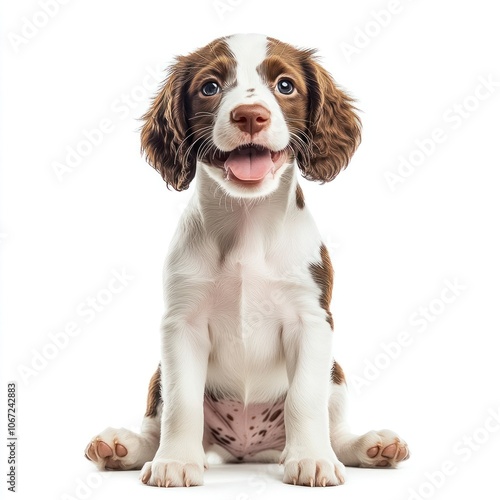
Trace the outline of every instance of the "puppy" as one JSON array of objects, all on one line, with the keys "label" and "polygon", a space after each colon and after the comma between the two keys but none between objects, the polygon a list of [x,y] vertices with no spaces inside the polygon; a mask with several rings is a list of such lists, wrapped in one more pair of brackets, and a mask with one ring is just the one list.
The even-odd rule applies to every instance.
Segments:
[{"label": "puppy", "polygon": [[164,270],[165,313],[161,324],[161,363],[150,383],[146,413],[140,435],[124,429],[108,428],[92,439],[86,449],[86,456],[102,469],[142,469],[141,478],[145,484],[162,487],[202,485],[207,451],[212,450],[229,462],[277,462],[284,464],[284,483],[313,486],[332,486],[344,483],[344,466],[393,467],[409,457],[408,445],[390,430],[372,431],[360,436],[350,433],[344,419],[346,387],[343,371],[331,356],[333,321],[330,309],[333,281],[332,263],[306,204],[297,176],[324,183],[332,180],[346,166],[360,142],[360,124],[351,100],[316,61],[313,50],[303,50],[262,35],[234,35],[216,40],[189,55],[177,58],[145,118],[141,145],[147,159],[173,190],[186,190],[195,178],[194,192],[169,249]]}]

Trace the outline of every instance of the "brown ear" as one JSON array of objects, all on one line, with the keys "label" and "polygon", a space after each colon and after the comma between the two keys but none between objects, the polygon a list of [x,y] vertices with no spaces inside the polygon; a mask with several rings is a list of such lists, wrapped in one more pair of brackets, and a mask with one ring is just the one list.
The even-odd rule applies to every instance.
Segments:
[{"label": "brown ear", "polygon": [[186,86],[189,81],[189,65],[184,57],[180,57],[170,69],[166,81],[154,100],[149,110],[143,117],[144,123],[141,133],[141,152],[145,153],[146,159],[162,176],[168,186],[172,186],[177,191],[187,189],[194,176],[196,167],[196,157],[191,155],[188,140],[186,111],[185,107],[186,97]]},{"label": "brown ear", "polygon": [[352,104],[353,100],[336,86],[333,79],[329,73],[313,59],[309,58],[305,68],[309,84],[309,126],[306,133],[311,146],[306,153],[300,151],[297,156],[299,166],[305,178],[324,182],[333,180],[340,171],[347,166],[361,139],[361,124]]}]

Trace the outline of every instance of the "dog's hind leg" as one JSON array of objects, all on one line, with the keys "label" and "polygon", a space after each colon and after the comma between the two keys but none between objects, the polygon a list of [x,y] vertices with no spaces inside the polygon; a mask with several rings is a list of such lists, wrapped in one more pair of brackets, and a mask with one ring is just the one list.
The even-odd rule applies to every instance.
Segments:
[{"label": "dog's hind leg", "polygon": [[142,425],[140,434],[131,431],[123,428],[118,429],[109,427],[93,438],[85,449],[85,456],[94,463],[100,470],[134,470],[141,469],[146,462],[152,460],[159,445],[160,431],[160,419],[162,405],[160,383],[160,370],[159,367],[152,378],[149,386],[147,410]]},{"label": "dog's hind leg", "polygon": [[400,462],[409,458],[409,450],[407,444],[393,431],[387,430],[371,431],[361,435],[351,433],[345,419],[345,415],[347,399],[347,389],[343,371],[339,365],[335,363],[332,369],[331,388],[329,403],[330,435],[331,444],[339,460],[346,466],[360,467],[395,468]]}]

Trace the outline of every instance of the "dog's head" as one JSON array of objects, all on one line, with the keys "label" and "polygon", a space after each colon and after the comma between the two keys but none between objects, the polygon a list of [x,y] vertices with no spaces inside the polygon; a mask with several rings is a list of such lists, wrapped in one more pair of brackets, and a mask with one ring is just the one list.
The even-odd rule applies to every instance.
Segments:
[{"label": "dog's head", "polygon": [[149,163],[160,173],[167,184],[178,190],[186,189],[195,175],[197,163],[232,196],[249,197],[266,195],[277,188],[285,165],[292,163],[295,157],[304,178],[325,182],[332,180],[348,163],[360,140],[360,124],[349,97],[337,87],[331,77],[315,60],[314,51],[298,49],[274,39],[259,35],[235,35],[218,39],[188,56],[178,57],[170,70],[166,81],[144,118],[145,123],[142,129],[142,148]]}]

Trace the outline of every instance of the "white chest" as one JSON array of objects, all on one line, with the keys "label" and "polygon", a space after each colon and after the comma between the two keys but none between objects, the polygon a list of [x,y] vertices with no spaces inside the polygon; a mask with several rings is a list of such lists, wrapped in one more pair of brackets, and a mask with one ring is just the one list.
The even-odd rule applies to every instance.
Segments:
[{"label": "white chest", "polygon": [[283,284],[283,277],[277,276],[275,268],[271,263],[255,259],[248,259],[243,263],[233,259],[225,263],[214,283],[209,306],[208,323],[212,349],[209,364],[208,384],[227,391],[236,393],[244,400],[256,402],[260,399],[269,401],[269,392],[278,394],[286,390],[287,384],[283,353],[281,333],[284,319],[291,314],[288,305],[291,301],[290,292]]},{"label": "white chest", "polygon": [[283,336],[301,322],[301,317],[320,307],[318,287],[311,275],[310,264],[319,259],[320,236],[306,209],[298,211],[294,206],[294,197],[282,197],[250,205],[221,206],[209,197],[200,201],[194,200],[180,227],[167,264],[166,294],[168,315],[197,329],[208,333],[210,344],[207,377],[207,388],[245,403],[267,402],[282,396],[289,389],[285,362]]}]

